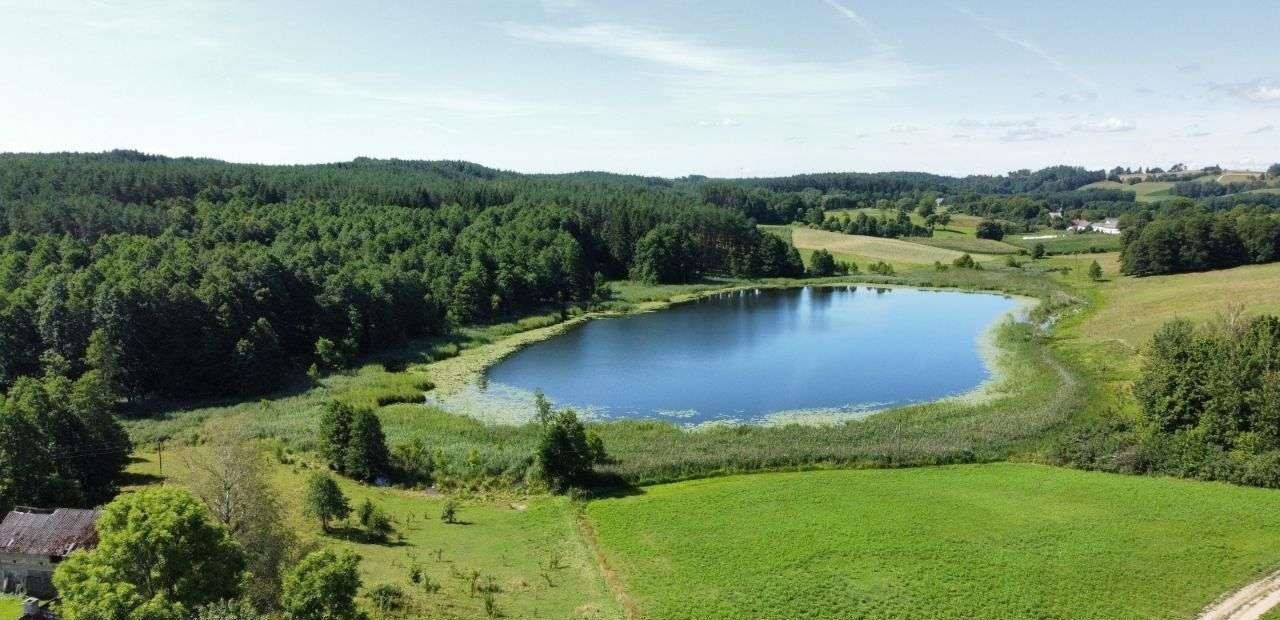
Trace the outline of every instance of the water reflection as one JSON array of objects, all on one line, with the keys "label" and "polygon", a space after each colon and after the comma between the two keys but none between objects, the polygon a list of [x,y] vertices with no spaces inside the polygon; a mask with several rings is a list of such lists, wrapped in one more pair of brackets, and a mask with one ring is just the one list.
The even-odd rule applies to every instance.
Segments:
[{"label": "water reflection", "polygon": [[973,389],[989,375],[976,347],[980,336],[994,320],[1015,307],[1014,300],[995,295],[848,286],[789,289],[749,289],[721,294],[659,312],[591,322],[555,338],[528,347],[491,368],[478,392],[509,395],[541,389],[556,403],[589,410],[599,417],[665,417],[691,424],[724,419],[756,421],[773,412],[806,409],[854,411],[939,398]]}]

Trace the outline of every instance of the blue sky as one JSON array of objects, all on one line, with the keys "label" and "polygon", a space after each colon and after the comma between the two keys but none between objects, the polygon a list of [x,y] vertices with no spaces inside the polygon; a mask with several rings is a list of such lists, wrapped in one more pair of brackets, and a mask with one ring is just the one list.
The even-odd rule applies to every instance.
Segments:
[{"label": "blue sky", "polygon": [[0,1],[0,151],[100,150],[118,148],[266,163],[334,162],[360,156],[467,160],[520,171],[606,170],[661,175],[767,175],[829,170],[921,170],[944,173],[992,173],[1064,162],[1089,166],[1203,164],[1258,168],[1280,159],[1280,1],[1098,2],[796,0],[723,2],[554,0],[519,2],[260,2]]}]

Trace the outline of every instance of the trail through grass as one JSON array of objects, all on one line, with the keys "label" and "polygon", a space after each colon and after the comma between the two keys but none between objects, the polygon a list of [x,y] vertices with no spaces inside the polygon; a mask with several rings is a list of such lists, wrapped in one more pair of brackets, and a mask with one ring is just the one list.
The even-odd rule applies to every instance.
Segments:
[{"label": "trail through grass", "polygon": [[1219,595],[1262,575],[1280,561],[1280,492],[1216,484],[1085,472],[1025,464],[995,464],[897,470],[784,473],[710,479],[647,488],[635,495],[590,503],[587,510],[610,559],[646,617],[670,619],[783,618],[1188,618]]}]

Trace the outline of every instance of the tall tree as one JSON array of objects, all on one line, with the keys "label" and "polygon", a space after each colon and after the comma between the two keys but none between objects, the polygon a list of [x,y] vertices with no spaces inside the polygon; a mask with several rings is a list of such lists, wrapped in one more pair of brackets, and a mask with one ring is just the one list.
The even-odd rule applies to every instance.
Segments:
[{"label": "tall tree", "polygon": [[97,524],[99,543],[93,551],[75,551],[54,571],[54,583],[62,599],[61,615],[68,620],[137,619],[182,619],[203,605],[238,597],[247,574],[244,553],[224,526],[213,521],[200,501],[187,490],[176,487],[162,487],[127,493],[106,506]]}]

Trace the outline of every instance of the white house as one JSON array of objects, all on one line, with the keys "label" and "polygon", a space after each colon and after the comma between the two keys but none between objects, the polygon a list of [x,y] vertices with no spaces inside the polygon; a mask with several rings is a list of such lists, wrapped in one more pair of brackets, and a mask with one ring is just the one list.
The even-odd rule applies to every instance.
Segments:
[{"label": "white house", "polygon": [[1092,227],[1095,232],[1106,234],[1120,234],[1119,222],[1118,218],[1107,218],[1100,222],[1092,224]]}]

